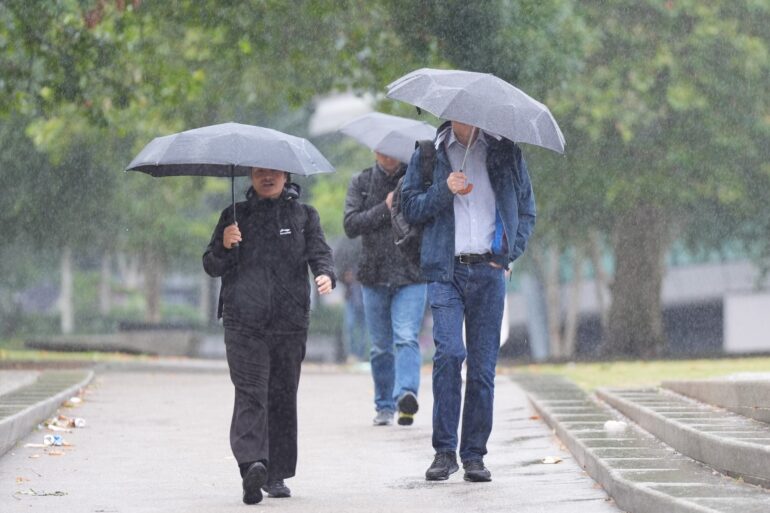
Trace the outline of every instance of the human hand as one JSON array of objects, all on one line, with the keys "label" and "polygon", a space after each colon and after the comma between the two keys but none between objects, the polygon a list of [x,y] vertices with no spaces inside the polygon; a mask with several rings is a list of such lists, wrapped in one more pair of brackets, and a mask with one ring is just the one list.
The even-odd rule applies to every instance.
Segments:
[{"label": "human hand", "polygon": [[473,184],[468,183],[466,175],[460,171],[454,171],[447,177],[447,183],[450,193],[464,195],[470,193],[473,188]]},{"label": "human hand", "polygon": [[394,192],[392,191],[390,192],[389,192],[384,201],[389,210],[390,209],[392,205],[392,201]]},{"label": "human hand", "polygon": [[318,292],[320,295],[324,295],[330,293],[332,289],[332,283],[331,278],[327,275],[320,275],[315,278],[315,284],[316,282]]},{"label": "human hand", "polygon": [[227,250],[231,249],[234,245],[239,243],[242,239],[237,223],[228,226],[224,229],[223,236],[223,245]]}]

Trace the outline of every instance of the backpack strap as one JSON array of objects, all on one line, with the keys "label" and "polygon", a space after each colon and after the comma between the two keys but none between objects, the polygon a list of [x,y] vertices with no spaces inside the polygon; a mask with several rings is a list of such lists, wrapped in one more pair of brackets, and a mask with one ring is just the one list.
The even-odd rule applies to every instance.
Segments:
[{"label": "backpack strap", "polygon": [[435,166],[436,150],[432,140],[418,140],[415,146],[420,149],[420,167],[423,183],[423,187],[427,189],[432,183],[434,164]]}]

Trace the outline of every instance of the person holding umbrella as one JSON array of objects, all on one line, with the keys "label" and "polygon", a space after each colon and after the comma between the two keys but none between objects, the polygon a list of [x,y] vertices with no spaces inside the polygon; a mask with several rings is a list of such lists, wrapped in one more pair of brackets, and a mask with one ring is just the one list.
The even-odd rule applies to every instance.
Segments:
[{"label": "person holding umbrella", "polygon": [[[132,161],[125,170],[147,173],[152,176],[209,176],[230,178],[232,204],[223,211],[203,257],[204,270],[211,276],[223,278],[217,317],[224,318],[226,350],[231,379],[235,387],[235,401],[230,433],[231,446],[241,472],[244,503],[255,504],[262,500],[262,488],[272,497],[289,497],[291,493],[284,480],[295,475],[297,455],[297,415],[296,398],[301,362],[304,358],[309,320],[310,290],[308,267],[312,270],[318,292],[326,295],[336,284],[331,250],[325,241],[317,210],[299,202],[300,186],[290,183],[290,174],[309,175],[334,172],[334,168],[312,144],[305,139],[268,128],[230,122],[197,128],[153,139]],[[252,179],[245,201],[236,204],[234,188],[235,175]]]},{"label": "person holding umbrella", "polygon": [[375,164],[352,178],[346,197],[344,215],[344,231],[349,238],[362,237],[362,250],[357,277],[362,284],[365,316],[371,342],[370,363],[374,383],[375,427],[393,424],[394,413],[398,411],[398,425],[410,426],[419,407],[418,396],[422,360],[418,338],[424,315],[426,296],[426,287],[417,264],[408,258],[395,244],[390,212],[394,191],[399,180],[404,174],[416,140],[433,137],[435,129],[426,123],[374,112],[352,121],[341,128],[341,132],[356,139],[374,150]]},{"label": "person holding umbrella", "polygon": [[235,204],[238,222],[234,224],[232,209],[228,207],[222,213],[203,257],[204,270],[212,277],[222,277],[220,314],[223,318],[228,365],[235,390],[235,402],[230,435],[232,449],[240,468],[244,490],[243,501],[250,505],[262,500],[261,487],[272,497],[290,497],[290,491],[283,481],[295,475],[297,456],[297,406],[296,399],[301,363],[304,358],[309,320],[310,294],[307,266],[313,271],[318,294],[328,294],[336,284],[331,249],[327,246],[316,209],[298,201],[300,186],[289,183],[289,172],[254,167],[251,173],[251,185],[244,201]]},{"label": "person holding umbrella", "polygon": [[[436,154],[431,185],[427,186],[421,177],[419,148],[412,157],[402,186],[402,209],[408,223],[424,225],[421,248],[421,268],[428,281],[428,298],[433,315],[435,347],[433,378],[434,410],[432,444],[436,454],[425,475],[428,481],[445,480],[457,470],[458,430],[462,405],[462,427],[459,450],[466,482],[491,481],[491,473],[484,464],[488,439],[492,429],[495,369],[498,355],[505,294],[504,272],[524,251],[535,224],[535,200],[526,164],[519,147],[512,140],[526,140],[563,149],[563,136],[545,107],[493,75],[460,71],[423,69],[411,73],[389,85],[388,97],[403,100],[449,120],[439,127],[435,141]],[[463,401],[461,369],[465,360],[467,366],[465,395]],[[463,321],[466,336],[463,344]]]}]

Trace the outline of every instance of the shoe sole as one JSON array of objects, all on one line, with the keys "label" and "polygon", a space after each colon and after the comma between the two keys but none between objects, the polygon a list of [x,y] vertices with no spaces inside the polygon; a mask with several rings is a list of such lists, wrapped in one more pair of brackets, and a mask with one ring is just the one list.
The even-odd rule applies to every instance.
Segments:
[{"label": "shoe sole", "polygon": [[267,469],[263,464],[258,463],[250,467],[242,482],[243,490],[243,502],[247,504],[256,504],[262,501],[263,497],[261,489],[267,480]]},{"label": "shoe sole", "polygon": [[413,424],[414,420],[414,415],[404,413],[400,413],[398,419],[398,424],[402,426],[408,426]]},{"label": "shoe sole", "polygon": [[412,393],[408,393],[399,399],[397,406],[400,413],[404,413],[412,416],[418,412],[419,406],[416,396]]},{"label": "shoe sole", "polygon": [[491,476],[489,477],[476,477],[468,476],[468,474],[464,475],[464,481],[471,482],[491,482],[492,480]]},{"label": "shoe sole", "polygon": [[459,466],[455,465],[454,467],[450,469],[446,475],[441,474],[443,475],[432,476],[427,473],[426,474],[426,480],[429,481],[441,481],[448,480],[448,479],[451,475],[459,470]]},{"label": "shoe sole", "polygon": [[267,489],[263,488],[261,489],[267,494],[269,498],[290,498],[292,493],[288,492],[284,492],[270,493]]}]

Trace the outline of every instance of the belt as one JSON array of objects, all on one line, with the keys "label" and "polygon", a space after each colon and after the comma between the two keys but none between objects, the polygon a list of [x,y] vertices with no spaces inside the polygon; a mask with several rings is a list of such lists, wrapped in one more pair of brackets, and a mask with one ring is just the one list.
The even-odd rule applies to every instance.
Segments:
[{"label": "belt", "polygon": [[456,261],[462,264],[468,265],[491,262],[492,258],[492,253],[486,253],[484,254],[460,254],[455,257]]}]

